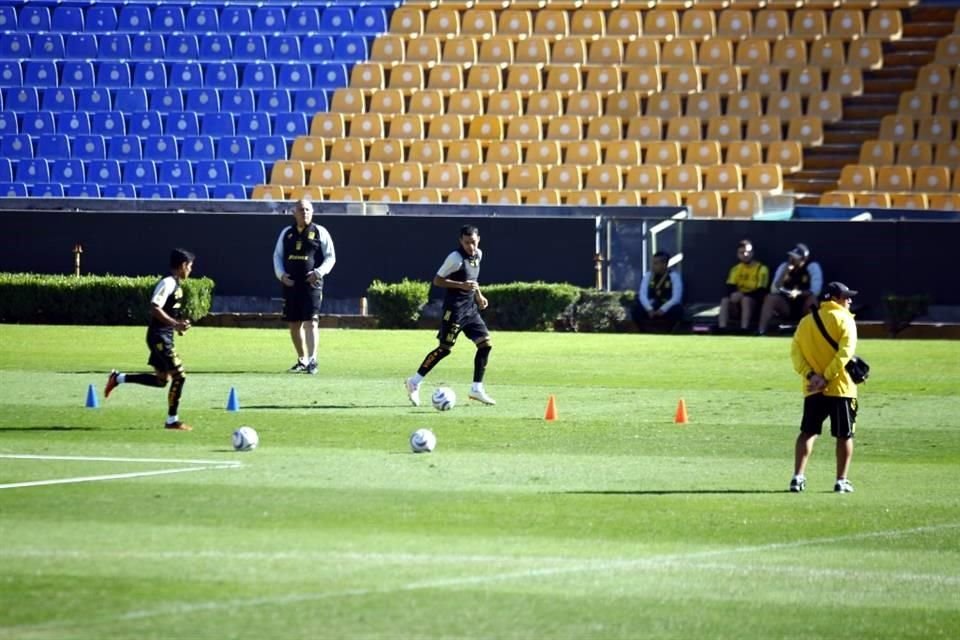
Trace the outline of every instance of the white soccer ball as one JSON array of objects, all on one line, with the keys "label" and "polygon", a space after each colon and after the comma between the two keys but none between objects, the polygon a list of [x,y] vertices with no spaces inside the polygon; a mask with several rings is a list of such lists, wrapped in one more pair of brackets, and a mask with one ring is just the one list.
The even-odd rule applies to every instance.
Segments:
[{"label": "white soccer ball", "polygon": [[442,386],[435,390],[431,398],[433,407],[439,411],[446,411],[452,409],[456,404],[456,394],[451,388]]},{"label": "white soccer ball", "polygon": [[435,434],[427,428],[420,428],[411,434],[409,442],[412,451],[415,453],[432,452],[436,446],[437,442]]},{"label": "white soccer ball", "polygon": [[258,446],[259,440],[258,434],[251,426],[241,426],[233,432],[232,437],[233,448],[238,451],[249,451],[254,449]]}]

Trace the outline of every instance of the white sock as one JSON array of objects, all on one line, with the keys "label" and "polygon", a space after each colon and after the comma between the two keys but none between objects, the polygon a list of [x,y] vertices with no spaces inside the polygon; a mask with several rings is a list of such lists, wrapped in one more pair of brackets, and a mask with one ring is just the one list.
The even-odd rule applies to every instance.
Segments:
[{"label": "white sock", "polygon": [[484,390],[484,386],[482,382],[473,382],[471,388],[472,391],[479,392],[483,392]]},{"label": "white sock", "polygon": [[124,373],[119,373],[116,377],[116,383],[121,384],[125,383],[126,374]]},{"label": "white sock", "polygon": [[298,362],[304,365],[306,365],[309,363],[309,359],[306,357],[299,357],[298,360]]},{"label": "white sock", "polygon": [[415,385],[419,386],[424,379],[424,376],[420,375],[419,373],[415,373],[412,377],[411,375],[410,381]]},{"label": "white sock", "polygon": [[175,416],[168,416],[166,419],[166,424],[168,425],[173,424],[180,421],[179,420],[178,415],[173,415]]}]

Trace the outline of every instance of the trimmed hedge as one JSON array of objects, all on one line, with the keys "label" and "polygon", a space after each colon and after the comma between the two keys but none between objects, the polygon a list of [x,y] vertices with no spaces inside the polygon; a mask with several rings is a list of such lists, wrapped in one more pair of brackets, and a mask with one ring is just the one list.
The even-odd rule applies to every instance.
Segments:
[{"label": "trimmed hedge", "polygon": [[[148,323],[150,315],[150,296],[160,276],[129,277],[123,276],[75,276],[20,273],[0,273],[0,322],[15,323],[77,324],[96,325],[138,325]],[[184,317],[195,321],[207,315],[210,311],[215,283],[209,278],[186,279],[182,284],[184,295]]]},{"label": "trimmed hedge", "polygon": [[582,289],[570,284],[554,284],[542,282],[524,283],[498,284],[483,286],[481,290],[490,303],[485,313],[486,322],[492,328],[504,330],[548,330],[553,328],[554,322],[562,312],[578,298]]},{"label": "trimmed hedge", "polygon": [[417,326],[421,310],[428,300],[430,283],[419,281],[413,281],[405,279],[399,283],[386,283],[375,279],[368,288],[367,293],[368,302],[370,306],[370,312],[378,318],[378,324],[380,328],[413,328]]}]

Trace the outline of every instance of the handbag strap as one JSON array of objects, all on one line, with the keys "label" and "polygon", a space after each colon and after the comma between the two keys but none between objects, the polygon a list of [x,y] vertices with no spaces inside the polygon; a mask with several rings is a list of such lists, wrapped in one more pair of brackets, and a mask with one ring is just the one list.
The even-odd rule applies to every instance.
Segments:
[{"label": "handbag strap", "polygon": [[818,312],[818,309],[813,309],[811,313],[817,326],[821,333],[828,343],[832,346],[834,350],[839,350],[839,345],[828,333]]}]

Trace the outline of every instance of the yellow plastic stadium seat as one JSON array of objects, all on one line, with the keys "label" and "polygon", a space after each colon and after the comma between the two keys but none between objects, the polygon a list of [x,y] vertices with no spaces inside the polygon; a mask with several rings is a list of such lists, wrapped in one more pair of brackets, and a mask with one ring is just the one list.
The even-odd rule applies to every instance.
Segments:
[{"label": "yellow plastic stadium seat", "polygon": [[451,190],[446,193],[444,198],[446,202],[457,204],[481,204],[483,200],[479,189],[471,188],[457,188]]},{"label": "yellow plastic stadium seat", "polygon": [[545,8],[536,12],[533,29],[534,35],[552,36],[553,37],[569,35],[569,15],[567,11],[557,9]]},{"label": "yellow plastic stadium seat", "polygon": [[383,64],[376,62],[359,62],[352,68],[350,79],[350,88],[357,89],[382,89],[385,85],[386,72]]},{"label": "yellow plastic stadium seat", "polygon": [[370,60],[372,62],[391,64],[404,62],[407,39],[398,34],[382,34],[375,39],[371,47]]},{"label": "yellow plastic stadium seat", "polygon": [[428,12],[425,21],[423,28],[422,33],[430,35],[446,36],[457,35],[460,33],[460,12],[455,9],[440,6]]},{"label": "yellow plastic stadium seat", "polygon": [[493,10],[473,8],[462,13],[461,28],[460,33],[465,35],[488,36],[495,34],[497,25],[496,16]]},{"label": "yellow plastic stadium seat", "polygon": [[697,63],[703,66],[732,66],[734,63],[734,50],[733,41],[728,38],[710,38],[712,39],[702,41],[698,48],[697,59]]},{"label": "yellow plastic stadium seat", "polygon": [[440,190],[435,188],[422,188],[418,189],[411,189],[406,191],[405,198],[407,202],[424,203],[438,203],[443,202]]},{"label": "yellow plastic stadium seat", "polygon": [[666,139],[686,142],[702,139],[702,123],[700,118],[689,116],[678,116],[670,119],[667,124],[667,130]]},{"label": "yellow plastic stadium seat", "polygon": [[719,116],[722,112],[720,97],[720,93],[716,92],[706,92],[699,94],[690,96],[686,99],[684,116],[693,117],[697,117],[706,122],[709,118]]},{"label": "yellow plastic stadium seat", "polygon": [[481,63],[486,64],[512,64],[514,61],[514,46],[513,41],[510,36],[498,35],[482,41],[480,45],[479,54],[476,59]]},{"label": "yellow plastic stadium seat", "polygon": [[876,192],[867,192],[865,193],[858,193],[854,194],[854,204],[856,207],[871,208],[890,208],[891,204],[890,195],[886,193]]},{"label": "yellow plastic stadium seat", "polygon": [[552,63],[546,67],[545,74],[545,80],[543,85],[545,89],[567,93],[579,91],[583,88],[583,79],[579,65],[573,65]]},{"label": "yellow plastic stadium seat", "polygon": [[607,36],[636,37],[643,34],[641,12],[632,8],[617,8],[610,12],[607,21]]},{"label": "yellow plastic stadium seat", "polygon": [[302,186],[306,184],[306,166],[304,162],[297,160],[281,160],[274,163],[271,173],[270,183],[275,185],[288,186]]},{"label": "yellow plastic stadium seat", "polygon": [[600,142],[596,140],[584,140],[578,141],[568,142],[564,144],[564,162],[575,165],[586,166],[592,166],[600,164],[602,159],[602,151]]},{"label": "yellow plastic stadium seat", "polygon": [[346,131],[346,120],[343,114],[333,113],[326,113],[320,112],[313,116],[311,123],[310,136],[328,139],[343,137]]},{"label": "yellow plastic stadium seat", "polygon": [[842,168],[838,183],[839,189],[847,191],[865,191],[874,189],[876,185],[876,167],[869,165],[847,165]]},{"label": "yellow plastic stadium seat", "polygon": [[551,167],[560,164],[562,160],[562,149],[560,141],[533,141],[526,145],[524,158],[525,162],[545,167]]},{"label": "yellow plastic stadium seat", "polygon": [[661,90],[661,75],[659,67],[646,65],[636,66],[631,65],[626,68],[623,79],[623,88],[627,90],[636,91],[646,95],[658,94]]},{"label": "yellow plastic stadium seat", "polygon": [[555,189],[545,189],[537,191],[528,191],[522,192],[522,197],[524,204],[549,205],[557,205],[561,204],[561,199],[559,190]]},{"label": "yellow plastic stadium seat", "polygon": [[581,65],[586,62],[587,52],[587,41],[583,37],[571,36],[554,42],[551,44],[550,64],[555,65],[559,64],[576,65]]},{"label": "yellow plastic stadium seat", "polygon": [[773,64],[784,66],[803,66],[807,65],[807,42],[801,38],[795,37],[791,37],[776,41],[773,46],[772,57]]},{"label": "yellow plastic stadium seat", "polygon": [[934,94],[928,91],[920,90],[910,90],[902,93],[898,101],[898,105],[897,114],[917,118],[933,115]]},{"label": "yellow plastic stadium seat", "polygon": [[[429,69],[426,81],[426,88],[443,92],[447,92],[461,89],[465,86],[464,77],[464,69],[463,65],[456,63],[441,63]],[[410,82],[410,89],[416,89],[414,85],[419,82],[421,87],[424,86],[421,78],[413,77]],[[423,69],[419,72],[422,77]],[[414,90],[413,95],[417,94]]]},{"label": "yellow plastic stadium seat", "polygon": [[601,192],[601,196],[602,204],[606,206],[640,206],[642,202],[641,193],[634,191],[616,191],[614,192]]},{"label": "yellow plastic stadium seat", "polygon": [[960,210],[960,194],[954,194],[928,194],[928,208],[932,210],[955,211]]},{"label": "yellow plastic stadium seat", "polygon": [[647,65],[656,65],[660,64],[661,54],[661,46],[658,40],[646,38],[627,41],[624,56],[624,64],[628,66]]},{"label": "yellow plastic stadium seat", "polygon": [[880,40],[873,38],[862,38],[852,41],[849,45],[847,59],[849,65],[861,69],[879,69],[883,67],[884,62],[882,44]]},{"label": "yellow plastic stadium seat", "polygon": [[636,116],[629,119],[627,123],[626,139],[644,142],[659,141],[663,139],[662,135],[663,127],[661,118],[654,116]]},{"label": "yellow plastic stadium seat", "polygon": [[556,189],[560,191],[579,190],[583,184],[583,168],[578,165],[565,164],[556,166],[549,169],[545,178],[545,187],[549,189]]},{"label": "yellow plastic stadium seat", "polygon": [[779,164],[785,174],[795,173],[803,169],[803,151],[802,142],[795,140],[783,140],[769,143],[767,150],[767,162]]},{"label": "yellow plastic stadium seat", "polygon": [[286,199],[283,187],[279,185],[267,184],[269,185],[255,185],[252,194],[252,199],[257,200],[270,200],[281,201]]},{"label": "yellow plastic stadium seat", "polygon": [[884,140],[890,140],[896,142],[912,140],[915,138],[914,131],[915,126],[913,118],[903,115],[891,115],[882,116],[879,133],[879,139]]},{"label": "yellow plastic stadium seat", "polygon": [[[471,136],[472,139],[451,141],[447,147],[446,156],[446,161],[463,165],[466,167],[483,163],[483,157],[481,140]],[[477,121],[471,124],[471,128]],[[470,186],[479,186],[477,185],[467,185]]]},{"label": "yellow plastic stadium seat", "polygon": [[756,91],[764,95],[776,92],[781,91],[783,87],[783,79],[780,68],[774,66],[764,65],[750,67],[747,72],[746,84],[746,88],[751,91]]},{"label": "yellow plastic stadium seat", "polygon": [[[540,65],[516,64],[509,67],[506,71],[506,79],[505,88],[530,93],[528,92],[538,91],[543,89],[543,80]],[[491,87],[491,89],[498,89],[502,87]]]},{"label": "yellow plastic stadium seat", "polygon": [[446,64],[452,64],[471,65],[477,63],[479,58],[478,48],[479,44],[477,39],[471,36],[457,36],[444,41],[441,54],[441,61]]},{"label": "yellow plastic stadium seat", "polygon": [[830,36],[836,37],[840,37],[846,40],[853,40],[862,37],[865,29],[863,12],[858,9],[852,9],[840,8],[831,12],[828,30]]},{"label": "yellow plastic stadium seat", "polygon": [[681,96],[677,94],[662,93],[647,99],[645,115],[656,117],[666,120],[674,117],[678,117],[682,115],[682,105]]},{"label": "yellow plastic stadium seat", "polygon": [[542,182],[543,172],[541,166],[536,164],[525,164],[512,167],[508,170],[507,177],[506,188],[511,189],[517,189],[522,191],[531,190],[538,190],[542,188]]},{"label": "yellow plastic stadium seat", "polygon": [[464,124],[462,116],[451,114],[443,114],[445,115],[434,116],[429,123],[427,135],[428,139],[441,140],[459,140],[464,138]]},{"label": "yellow plastic stadium seat", "polygon": [[458,164],[454,163],[440,163],[427,166],[426,187],[442,189],[458,189],[463,187],[462,167]]},{"label": "yellow plastic stadium seat", "polygon": [[648,206],[657,206],[666,207],[681,206],[682,202],[682,197],[681,193],[673,191],[662,191],[644,196],[644,204]]},{"label": "yellow plastic stadium seat", "polygon": [[913,177],[913,172],[911,167],[899,165],[892,165],[877,168],[876,189],[880,191],[894,192],[901,191],[908,191],[912,189]]},{"label": "yellow plastic stadium seat", "polygon": [[702,76],[700,67],[693,65],[689,66],[680,66],[666,67],[666,75],[664,81],[664,90],[668,92],[689,94],[698,92],[702,90]]},{"label": "yellow plastic stadium seat", "polygon": [[743,80],[741,70],[736,66],[725,66],[701,67],[705,76],[704,87],[705,91],[716,92],[730,96],[737,94],[741,91]]},{"label": "yellow plastic stadium seat", "polygon": [[888,140],[867,140],[862,144],[858,160],[859,164],[868,164],[873,166],[877,166],[893,164],[895,159],[895,143]]},{"label": "yellow plastic stadium seat", "polygon": [[697,191],[683,194],[683,204],[689,208],[692,216],[699,218],[718,218],[722,216],[723,208],[721,194],[717,192],[707,191]]},{"label": "yellow plastic stadium seat", "polygon": [[397,140],[385,139],[387,140],[375,140],[371,142],[367,156],[367,160],[391,164],[403,162],[404,158],[404,148],[402,142]]},{"label": "yellow plastic stadium seat", "polygon": [[710,191],[725,192],[733,192],[741,190],[742,180],[742,171],[740,166],[736,164],[720,164],[702,168],[703,176],[703,188]]},{"label": "yellow plastic stadium seat", "polygon": [[382,114],[374,114],[369,113],[354,115],[350,120],[349,133],[350,137],[369,138],[381,138],[385,137],[385,122]]},{"label": "yellow plastic stadium seat", "polygon": [[726,143],[741,140],[743,127],[741,117],[730,115],[718,115],[710,118],[707,122],[707,132],[706,139]]},{"label": "yellow plastic stadium seat", "polygon": [[476,164],[469,169],[467,177],[467,187],[472,188],[490,190],[503,188],[503,168],[497,164]]},{"label": "yellow plastic stadium seat", "polygon": [[299,186],[291,188],[288,195],[288,199],[296,201],[306,199],[316,202],[324,199],[323,189],[315,186]]},{"label": "yellow plastic stadium seat", "polygon": [[510,118],[507,125],[506,139],[511,140],[531,141],[543,139],[543,125],[540,116],[519,116]]},{"label": "yellow plastic stadium seat", "polygon": [[766,114],[773,116],[777,116],[785,120],[802,116],[803,110],[801,94],[795,91],[773,92],[768,96]]},{"label": "yellow plastic stadium seat", "polygon": [[678,39],[661,44],[661,57],[660,64],[665,65],[694,65],[697,61],[696,41],[689,39]]},{"label": "yellow plastic stadium seat", "polygon": [[955,139],[953,123],[949,117],[938,115],[920,117],[917,121],[916,139],[935,143],[947,140],[951,140]]},{"label": "yellow plastic stadium seat", "polygon": [[837,92],[845,96],[858,96],[862,94],[864,90],[863,74],[860,68],[847,67],[835,67],[830,70],[827,85],[828,90]]},{"label": "yellow plastic stadium seat", "polygon": [[823,123],[830,124],[838,122],[842,120],[843,114],[842,97],[839,93],[831,91],[816,93],[809,96],[807,104],[806,115],[811,116],[819,117]]},{"label": "yellow plastic stadium seat", "polygon": [[310,176],[309,184],[312,186],[331,187],[339,187],[345,185],[345,172],[343,163],[332,161],[325,161],[327,162],[314,163]]},{"label": "yellow plastic stadium seat", "polygon": [[753,36],[763,38],[773,41],[787,36],[789,32],[789,19],[786,11],[779,9],[762,9],[755,14]]},{"label": "yellow plastic stadium seat", "polygon": [[390,34],[405,35],[411,36],[423,33],[425,21],[423,11],[418,8],[403,6],[396,9],[391,16],[390,25]]},{"label": "yellow plastic stadium seat", "polygon": [[[826,36],[828,29],[828,25],[826,15],[824,11],[820,9],[811,9],[807,7],[794,11],[792,15],[791,36],[808,40],[814,40]],[[832,33],[832,35],[839,37],[844,37],[844,33]],[[831,15],[835,15],[838,11],[834,11]]]},{"label": "yellow plastic stadium seat", "polygon": [[533,32],[533,15],[531,11],[524,9],[507,9],[500,12],[497,27],[497,33],[502,36],[510,36],[514,39],[519,39],[530,36]]},{"label": "yellow plastic stadium seat", "polygon": [[677,165],[681,164],[681,147],[679,142],[673,141],[662,141],[660,142],[652,142],[643,144],[644,160],[646,163],[666,167]]},{"label": "yellow plastic stadium seat", "polygon": [[[951,191],[950,168],[945,166],[924,165],[916,168],[915,178],[913,182],[913,189],[920,192],[933,193],[941,193]],[[896,189],[901,191],[910,189],[910,185]],[[909,171],[909,167],[902,168]]]},{"label": "yellow plastic stadium seat", "polygon": [[583,139],[583,122],[581,118],[576,116],[561,116],[550,118],[547,122],[547,131],[546,138],[553,140],[570,141]]},{"label": "yellow plastic stadium seat", "polygon": [[801,142],[805,146],[818,146],[823,144],[824,138],[823,124],[819,117],[815,116],[801,116],[789,120],[788,128],[787,139]]},{"label": "yellow plastic stadium seat", "polygon": [[756,215],[763,213],[762,196],[756,192],[740,192],[727,194],[724,206],[723,218],[752,218]]},{"label": "yellow plastic stadium seat", "polygon": [[447,113],[451,114],[470,115],[482,114],[484,109],[483,102],[483,97],[479,91],[471,90],[454,90],[448,98]]},{"label": "yellow plastic stadium seat", "polygon": [[601,193],[598,191],[585,190],[587,191],[561,191],[561,200],[563,204],[574,206],[600,206],[602,203]]},{"label": "yellow plastic stadium seat", "polygon": [[291,150],[290,159],[311,162],[322,161],[326,159],[326,149],[323,138],[308,136],[300,136],[294,140]]},{"label": "yellow plastic stadium seat", "polygon": [[770,195],[776,195],[782,193],[783,189],[783,183],[782,170],[779,164],[762,164],[744,168],[744,190],[761,192]]},{"label": "yellow plastic stadium seat", "polygon": [[738,117],[744,120],[762,115],[763,111],[760,93],[755,91],[744,91],[738,94],[729,96],[726,105],[725,115]]},{"label": "yellow plastic stadium seat", "polygon": [[718,13],[717,22],[717,36],[729,38],[735,41],[742,40],[748,38],[752,35],[753,25],[752,13],[747,9],[730,7]]},{"label": "yellow plastic stadium seat", "polygon": [[934,164],[946,166],[952,169],[960,167],[960,141],[951,141],[949,142],[940,142],[935,145],[935,151]]},{"label": "yellow plastic stadium seat", "polygon": [[760,116],[760,117],[748,119],[745,140],[755,140],[761,142],[769,142],[783,140],[783,128],[781,119],[776,116]]},{"label": "yellow plastic stadium seat", "polygon": [[[579,116],[587,118],[600,118],[603,111],[602,97],[600,92],[587,90],[572,93],[568,95],[566,102],[566,106],[564,111],[566,115]],[[612,114],[605,117],[609,118],[618,116]],[[587,122],[592,125],[592,120]]]},{"label": "yellow plastic stadium seat", "polygon": [[367,191],[367,200],[371,202],[402,202],[403,200],[400,189],[387,187],[385,188],[375,188]]},{"label": "yellow plastic stadium seat", "polygon": [[387,119],[395,115],[404,113],[405,107],[405,99],[403,94],[400,90],[392,89],[387,89],[374,92],[370,99],[369,112],[382,114]]},{"label": "yellow plastic stadium seat", "polygon": [[414,63],[423,64],[435,64],[440,62],[441,58],[441,40],[439,36],[422,36],[422,37],[408,40],[406,44],[405,53],[405,60],[406,64]]},{"label": "yellow plastic stadium seat", "polygon": [[590,41],[588,45],[587,63],[593,65],[620,65],[624,59],[624,42],[618,38],[614,37],[603,37]]},{"label": "yellow plastic stadium seat", "polygon": [[754,140],[744,140],[740,141],[732,141],[727,144],[725,159],[726,163],[736,163],[743,167],[749,167],[763,162],[762,147],[761,142]]},{"label": "yellow plastic stadium seat", "polygon": [[925,141],[918,141],[914,141],[902,142],[898,144],[896,162],[898,164],[905,164],[914,167],[918,167],[932,164],[933,156],[933,152],[932,143]]},{"label": "yellow plastic stadium seat", "polygon": [[824,89],[823,84],[823,75],[822,70],[818,67],[808,65],[800,67],[791,67],[788,72],[786,86],[786,90],[800,93],[804,96],[808,96],[814,93],[820,92]]},{"label": "yellow plastic stadium seat", "polygon": [[951,71],[947,65],[935,63],[931,63],[921,67],[918,72],[917,78],[916,89],[929,91],[937,93],[945,93],[950,91],[952,82]]},{"label": "yellow plastic stadium seat", "polygon": [[810,43],[809,58],[809,63],[823,68],[828,68],[846,65],[846,60],[845,41],[840,38],[821,38]]},{"label": "yellow plastic stadium seat", "polygon": [[391,138],[408,140],[421,139],[424,137],[425,125],[423,116],[416,114],[395,115],[391,120],[389,128],[389,134]]},{"label": "yellow plastic stadium seat", "polygon": [[700,166],[688,164],[679,165],[668,167],[664,170],[664,189],[670,191],[697,191],[701,189],[702,185],[702,170]]},{"label": "yellow plastic stadium seat", "polygon": [[380,187],[384,187],[384,168],[382,164],[378,162],[364,162],[355,164],[350,168],[348,186],[360,187],[365,188]]},{"label": "yellow plastic stadium seat", "polygon": [[407,162],[405,163],[398,163],[390,167],[388,182],[388,187],[402,189],[409,189],[422,188],[424,179],[423,165],[419,162]]},{"label": "yellow plastic stadium seat", "polygon": [[515,43],[514,50],[515,62],[522,64],[544,64],[550,62],[550,41],[544,36],[533,36],[524,40]]},{"label": "yellow plastic stadium seat", "polygon": [[366,158],[366,149],[363,140],[356,138],[344,138],[342,139],[334,140],[330,149],[329,160],[342,163],[348,165],[365,162]]},{"label": "yellow plastic stadium seat", "polygon": [[735,63],[748,69],[755,67],[765,66],[771,64],[771,48],[770,41],[764,38],[755,37],[751,37],[741,41],[737,44],[735,58]]},{"label": "yellow plastic stadium seat", "polygon": [[893,193],[891,196],[891,207],[897,209],[913,209],[924,210],[928,208],[928,194],[924,193]]},{"label": "yellow plastic stadium seat", "polygon": [[682,11],[679,31],[681,36],[701,40],[712,38],[716,35],[716,19],[714,11],[696,6]]},{"label": "yellow plastic stadium seat", "polygon": [[827,191],[820,196],[818,204],[821,206],[846,207],[852,207],[854,204],[854,194],[846,191]]},{"label": "yellow plastic stadium seat", "polygon": [[500,164],[504,166],[509,167],[520,164],[522,160],[522,150],[520,142],[513,140],[505,140],[503,141],[493,141],[488,147],[486,153],[486,161]]},{"label": "yellow plastic stadium seat", "polygon": [[658,192],[662,190],[663,182],[663,171],[661,167],[656,165],[642,165],[631,167],[628,169],[624,179],[624,189],[645,193]]},{"label": "yellow plastic stadium seat", "polygon": [[415,92],[411,95],[407,111],[410,114],[426,115],[430,116],[444,113],[444,103],[442,95],[439,90],[427,90]]},{"label": "yellow plastic stadium seat", "polygon": [[352,186],[348,187],[334,187],[323,191],[328,201],[339,202],[359,202],[363,201],[363,192],[361,187]]},{"label": "yellow plastic stadium seat", "polygon": [[522,203],[519,189],[497,189],[495,190],[482,192],[483,201],[489,204],[518,205]]},{"label": "yellow plastic stadium seat", "polygon": [[722,151],[720,142],[715,140],[703,140],[684,143],[684,162],[688,164],[694,164],[705,167],[722,163]]},{"label": "yellow plastic stadium seat", "polygon": [[678,12],[673,10],[663,9],[653,9],[645,12],[643,30],[644,34],[648,36],[655,36],[661,39],[674,38],[679,35],[680,23]]}]

